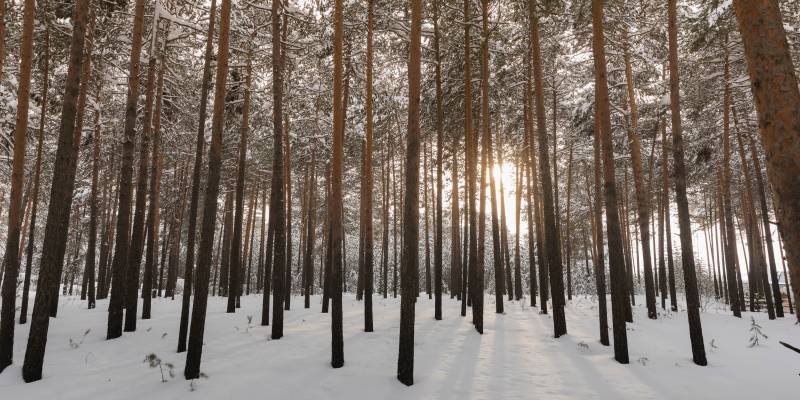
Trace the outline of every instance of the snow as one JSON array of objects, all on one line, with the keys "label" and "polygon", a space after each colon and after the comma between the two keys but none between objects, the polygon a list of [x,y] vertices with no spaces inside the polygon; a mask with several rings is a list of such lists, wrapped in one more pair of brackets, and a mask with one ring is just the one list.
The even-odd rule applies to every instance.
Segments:
[{"label": "snow", "polygon": [[[302,309],[302,297],[292,298],[292,310],[285,314],[285,336],[279,340],[268,340],[269,328],[260,326],[261,295],[243,296],[241,309],[234,314],[225,313],[225,298],[210,297],[202,368],[208,378],[189,383],[182,378],[185,354],[175,354],[180,298],[153,300],[153,319],[138,321],[138,331],[108,342],[105,338],[107,300],[99,301],[95,310],[88,310],[77,297],[61,298],[59,316],[51,322],[43,381],[26,385],[20,377],[28,326],[16,326],[14,364],[0,375],[1,398],[108,399],[218,399],[225,398],[360,399],[548,399],[587,398],[614,399],[713,399],[792,398],[800,366],[800,357],[779,345],[778,340],[797,343],[800,329],[792,317],[768,322],[765,314],[746,313],[738,320],[716,305],[702,315],[709,366],[701,367],[692,364],[685,312],[663,314],[657,321],[648,320],[641,304],[634,307],[634,323],[628,326],[631,365],[621,365],[612,360],[613,348],[601,346],[597,340],[596,302],[591,298],[576,298],[567,304],[568,336],[552,339],[552,319],[527,306],[527,301],[506,303],[505,315],[494,314],[493,296],[487,296],[484,335],[477,335],[467,319],[459,316],[459,303],[444,296],[444,321],[433,321],[433,302],[422,293],[417,304],[415,385],[405,387],[395,379],[398,342],[399,299],[375,297],[375,333],[363,333],[363,304],[350,295],[344,297],[345,367],[335,370],[330,367],[330,314],[320,314],[320,297],[313,297],[311,310]],[[168,382],[162,382],[158,367],[150,368],[144,359],[151,352],[174,367],[174,379],[164,370]],[[747,348],[751,314],[768,337],[758,347]]]}]

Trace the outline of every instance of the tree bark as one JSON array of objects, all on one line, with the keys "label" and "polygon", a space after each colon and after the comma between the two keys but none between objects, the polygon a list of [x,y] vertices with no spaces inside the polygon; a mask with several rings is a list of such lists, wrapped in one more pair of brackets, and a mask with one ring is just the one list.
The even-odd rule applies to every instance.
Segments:
[{"label": "tree bark", "polygon": [[[20,46],[19,85],[17,92],[16,118],[13,137],[14,143],[11,171],[11,190],[9,202],[7,233],[2,269],[4,277],[2,283],[2,312],[0,316],[0,373],[12,363],[16,304],[17,281],[19,272],[20,261],[19,250],[22,231],[21,222],[24,204],[22,198],[25,163],[26,147],[33,54],[33,31],[35,15],[35,0],[25,0],[23,7],[22,35]],[[0,24],[3,28],[0,32],[0,40],[4,39],[4,20]],[[0,77],[2,74],[2,61],[0,61]],[[4,17],[4,6],[0,17]],[[5,55],[0,51],[0,59]],[[80,55],[78,55],[78,65],[80,65]],[[83,37],[80,44],[82,48]]]},{"label": "tree bark", "polygon": [[283,116],[282,112],[283,80],[281,45],[281,15],[282,11],[280,2],[273,0],[271,17],[272,35],[273,105],[273,129],[274,133],[273,146],[273,157],[272,180],[270,203],[270,222],[274,221],[273,227],[274,231],[273,241],[272,280],[273,294],[271,339],[280,339],[283,335],[283,311],[286,250],[286,244],[285,193],[283,147]]},{"label": "tree bark", "polygon": [[208,170],[203,210],[203,219],[201,227],[200,246],[198,252],[198,259],[195,294],[192,312],[192,321],[190,327],[184,376],[187,380],[198,379],[200,375],[200,370],[207,303],[210,265],[215,228],[220,176],[222,145],[222,139],[224,124],[226,86],[228,71],[228,60],[230,29],[231,0],[222,0],[220,19],[218,54],[216,61],[216,72],[215,91],[212,124],[212,136],[208,162]]},{"label": "tree bark", "polygon": [[373,132],[374,128],[373,115],[373,52],[374,0],[368,0],[367,64],[366,81],[366,98],[365,111],[367,120],[366,125],[366,133],[364,175],[365,188],[364,193],[364,268],[365,272],[364,299],[364,332],[373,332],[373,310],[372,299],[374,280],[373,275],[374,261],[373,207]]},{"label": "tree bark", "polygon": [[334,64],[333,89],[333,133],[332,162],[330,178],[331,188],[329,203],[330,235],[329,245],[331,256],[330,268],[331,274],[326,276],[328,282],[330,295],[332,302],[332,323],[331,327],[332,341],[331,364],[333,368],[340,368],[344,365],[342,309],[342,251],[343,236],[342,183],[344,148],[345,110],[343,104],[346,100],[343,94],[342,86],[343,80],[342,54],[343,40],[343,0],[335,0],[334,13],[334,49],[333,60]]},{"label": "tree bark", "polygon": [[627,301],[622,237],[618,209],[612,135],[610,117],[610,112],[603,26],[604,19],[603,0],[592,0],[593,50],[596,82],[595,87],[597,110],[600,144],[603,161],[604,196],[606,213],[606,226],[608,238],[610,280],[612,305],[612,316],[615,359],[622,364],[629,363],[625,314],[625,305]]},{"label": "tree bark", "polygon": [[406,152],[405,197],[404,201],[403,220],[402,292],[400,316],[399,345],[397,377],[399,381],[408,386],[413,386],[415,305],[417,295],[414,291],[417,278],[419,231],[419,191],[420,129],[421,36],[422,16],[422,0],[411,0],[411,14],[408,74],[409,88],[407,144]]},{"label": "tree bark", "polygon": [[[48,110],[50,59],[50,35],[49,20],[44,21],[45,28],[44,33],[44,51],[42,67],[42,104],[40,112],[40,118],[37,138],[36,159],[33,185],[31,219],[30,218],[26,255],[26,263],[25,268],[20,312],[19,319],[19,324],[25,324],[27,319],[31,274],[32,274],[32,264],[34,255],[36,220],[37,220],[42,163],[44,131]],[[2,74],[2,61],[0,61],[0,77]],[[0,58],[4,57],[1,50],[0,52]],[[0,43],[3,39],[1,33],[0,35]],[[1,9],[5,5],[0,5]],[[0,44],[0,49],[3,45],[4,44]]]},{"label": "tree bark", "polygon": [[179,324],[178,353],[186,351],[186,345],[189,323],[190,302],[192,294],[195,263],[195,246],[197,230],[197,218],[200,193],[201,171],[203,163],[203,155],[205,143],[205,127],[207,115],[208,94],[210,90],[212,77],[211,60],[213,53],[213,42],[216,18],[216,0],[211,0],[209,19],[209,25],[206,36],[199,108],[198,124],[195,145],[194,163],[192,173],[192,183],[189,207],[185,272],[184,292],[182,298],[181,315]]},{"label": "tree bark", "polygon": [[[676,201],[679,215],[679,225],[681,245],[681,258],[686,294],[688,319],[694,364],[703,366],[707,365],[700,316],[700,302],[697,284],[692,238],[691,224],[686,189],[686,168],[684,158],[684,148],[681,125],[677,38],[677,19],[676,0],[668,0],[668,30],[670,62],[670,96],[673,144]],[[673,288],[673,308],[678,309],[674,299],[675,293]]]},{"label": "tree bark", "polygon": [[[77,161],[77,143],[80,143],[80,131],[75,129],[77,122],[77,101],[81,84],[81,75],[87,18],[89,7],[89,0],[81,0],[76,3],[73,15],[73,29],[69,51],[68,67],[62,106],[62,114],[59,132],[59,144],[57,149],[50,198],[49,208],[42,248],[38,287],[34,303],[31,325],[22,372],[25,382],[37,381],[41,379],[53,292],[51,288],[57,288],[59,279],[58,272],[59,266],[63,264],[66,245]],[[23,48],[29,48],[32,40],[32,29],[34,11],[32,1],[28,0],[24,16],[26,36],[23,40]],[[6,288],[10,284],[16,285],[16,277],[9,282],[5,282],[3,295],[5,304]],[[18,120],[17,127],[26,122]],[[15,223],[16,218],[10,218],[10,223]],[[20,58],[24,60],[30,57],[26,55]],[[3,352],[7,343],[4,338]],[[12,349],[10,345],[7,351],[11,354]],[[10,246],[11,252],[17,246]],[[21,78],[21,83],[29,80]],[[20,104],[19,110],[26,105]],[[10,357],[1,359],[10,361]],[[13,325],[13,314],[10,323]],[[11,313],[15,312],[12,306]]]},{"label": "tree bark", "polygon": [[541,173],[542,193],[544,216],[544,232],[550,285],[552,293],[554,334],[557,338],[567,333],[566,322],[564,311],[565,300],[564,295],[563,271],[556,221],[555,207],[553,197],[553,185],[550,174],[550,162],[548,152],[546,122],[544,101],[541,54],[539,38],[538,16],[536,12],[536,2],[530,1],[529,6],[530,33],[533,49],[533,68],[535,103],[535,113],[537,121],[537,130],[539,149],[539,164]]},{"label": "tree bark", "polygon": [[[759,126],[766,155],[768,177],[775,196],[776,210],[780,233],[785,243],[800,243],[800,192],[800,161],[797,156],[800,152],[800,113],[798,109],[800,102],[800,90],[788,46],[779,6],[777,0],[755,1],[736,0],[734,4],[744,46],[753,95],[759,118]],[[800,295],[800,246],[786,246],[787,257],[795,299]]]}]

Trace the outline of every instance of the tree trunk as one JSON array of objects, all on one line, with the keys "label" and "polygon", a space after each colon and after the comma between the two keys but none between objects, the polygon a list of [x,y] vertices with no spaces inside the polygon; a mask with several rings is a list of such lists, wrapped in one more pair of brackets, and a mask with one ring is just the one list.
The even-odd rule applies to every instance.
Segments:
[{"label": "tree trunk", "polygon": [[[156,92],[156,102],[153,126],[153,144],[150,177],[151,182],[149,195],[150,201],[146,225],[147,232],[145,266],[142,288],[142,319],[151,319],[151,305],[154,268],[157,258],[158,230],[160,222],[160,196],[162,167],[161,162],[161,143],[160,130],[164,80],[168,35],[170,23],[168,20],[163,45],[160,56],[161,61]],[[184,297],[187,285],[191,286],[190,279],[184,279]]]},{"label": "tree trunk", "polygon": [[[37,138],[36,159],[33,190],[32,197],[32,208],[30,221],[26,254],[26,263],[25,268],[20,312],[19,319],[19,324],[25,324],[27,319],[31,274],[32,274],[32,263],[34,255],[36,221],[38,209],[43,147],[44,129],[48,111],[48,99],[50,64],[50,31],[48,21],[44,21],[45,28],[44,35],[44,56],[42,68],[42,104],[40,112],[40,120]],[[3,35],[0,32],[0,58],[3,58],[2,48]],[[0,76],[2,76],[2,61],[0,61]],[[0,5],[1,10],[5,5]]]},{"label": "tree trunk", "polygon": [[367,120],[366,125],[366,133],[364,175],[365,188],[364,193],[364,267],[365,273],[364,300],[364,332],[373,332],[373,311],[372,298],[374,281],[373,274],[374,265],[373,242],[374,238],[373,227],[373,134],[374,125],[373,118],[373,51],[374,1],[368,0],[367,64],[366,81],[366,98],[365,111]]},{"label": "tree trunk", "polygon": [[[87,283],[88,310],[95,308],[96,295],[95,290],[95,270],[98,210],[98,181],[101,140],[101,134],[100,115],[99,110],[95,110],[94,121],[94,134],[92,138],[93,143],[92,164],[92,172],[89,204],[90,208],[89,235],[87,246],[84,279]],[[95,15],[93,14],[91,20],[91,29],[94,29]],[[99,94],[97,100],[100,103]]]},{"label": "tree trunk", "polygon": [[406,155],[405,194],[403,216],[403,234],[402,291],[400,319],[400,335],[397,376],[399,381],[408,386],[413,385],[415,307],[416,295],[414,291],[417,278],[419,231],[419,194],[420,122],[421,40],[422,10],[422,0],[411,0],[411,16],[408,73],[409,89],[407,142]]},{"label": "tree trunk", "polygon": [[[53,292],[52,288],[57,288],[59,279],[58,272],[59,266],[63,264],[66,246],[78,153],[77,152],[80,136],[76,137],[77,111],[77,102],[82,78],[81,74],[86,28],[86,22],[89,6],[88,0],[81,0],[76,3],[72,21],[73,29],[69,51],[68,67],[62,106],[62,114],[52,183],[48,215],[42,247],[38,287],[35,299],[30,330],[22,372],[25,382],[37,381],[41,379]],[[24,36],[22,49],[26,52],[31,50],[33,17],[34,9],[32,0],[28,0],[25,5],[24,18]],[[12,345],[3,332],[1,362],[11,361]],[[16,286],[16,273],[10,283],[7,279],[3,288],[4,311],[6,309],[6,287]],[[19,116],[16,127],[24,134],[27,129],[21,129],[27,117],[26,113]],[[13,307],[10,308],[11,318],[7,323],[4,317],[2,324],[10,323],[13,337]],[[18,107],[19,113],[25,107],[24,96],[19,95],[20,103]],[[18,223],[18,215],[10,216],[10,226]],[[30,59],[29,55],[23,53],[22,60]],[[16,243],[12,243],[11,250],[18,248]],[[19,82],[29,82],[29,78]],[[24,139],[20,139],[17,143],[22,143]],[[21,176],[17,179],[21,182]]]},{"label": "tree trunk", "polygon": [[[0,314],[0,373],[12,363],[16,303],[17,283],[20,261],[19,253],[21,232],[21,215],[24,205],[22,199],[28,120],[33,54],[33,31],[35,15],[35,0],[25,0],[23,7],[22,37],[20,47],[19,86],[17,92],[16,120],[13,138],[14,144],[11,172],[11,184],[5,252],[2,263],[2,271],[4,275],[2,289],[2,314]],[[1,21],[2,31],[0,31],[0,40],[4,39],[4,21]],[[0,76],[2,76],[2,61],[0,61]],[[79,46],[83,46],[83,37],[81,37]],[[80,67],[81,54],[77,58]],[[0,16],[4,17],[4,6]],[[5,55],[0,51],[0,59]]]},{"label": "tree trunk", "polygon": [[530,1],[529,6],[530,33],[533,49],[533,68],[535,103],[535,113],[537,121],[537,132],[539,144],[539,160],[542,183],[544,218],[544,230],[550,286],[552,291],[554,335],[557,338],[567,333],[566,322],[564,311],[565,300],[564,296],[563,273],[556,222],[555,207],[553,197],[553,184],[549,173],[550,169],[547,140],[546,121],[544,102],[541,54],[539,38],[538,16],[536,12],[536,2]]},{"label": "tree trunk", "polygon": [[[342,59],[343,31],[343,0],[335,0],[334,15],[335,22],[334,33],[334,50],[333,59],[334,63],[333,102],[333,135],[332,162],[330,178],[331,188],[329,203],[330,237],[329,245],[331,256],[330,268],[331,274],[326,276],[332,301],[332,329],[331,366],[338,369],[344,365],[342,309],[342,252],[343,234],[342,183],[344,148],[345,111],[343,103],[345,100],[342,89],[343,77]],[[276,96],[275,104],[281,104]],[[273,11],[277,8],[273,2]],[[276,23],[273,19],[273,30]]]},{"label": "tree trunk", "polygon": [[726,38],[725,48],[725,55],[724,74],[725,84],[723,102],[723,160],[722,167],[723,171],[721,181],[722,191],[721,195],[725,228],[725,259],[728,281],[728,291],[730,294],[730,304],[734,316],[741,318],[741,311],[744,305],[740,302],[741,298],[741,294],[737,284],[736,264],[738,259],[734,229],[730,189],[731,174],[730,161],[730,124],[729,120],[730,88],[729,58]]},{"label": "tree trunk", "polygon": [[[670,96],[673,142],[676,202],[679,216],[679,225],[681,245],[681,258],[686,294],[688,319],[694,364],[703,366],[707,365],[700,316],[700,302],[698,290],[694,259],[691,224],[686,191],[686,168],[684,158],[684,148],[681,125],[678,65],[676,0],[668,0],[668,12],[670,67]],[[674,277],[673,279],[673,308],[678,309],[674,298]]]},{"label": "tree trunk", "polygon": [[[464,24],[464,83],[465,89],[464,100],[465,118],[464,122],[465,140],[465,194],[468,222],[465,227],[469,228],[469,236],[464,238],[468,246],[468,253],[464,255],[469,259],[463,269],[461,315],[466,317],[466,308],[468,301],[468,295],[473,296],[473,290],[467,286],[473,284],[473,280],[469,279],[477,265],[477,221],[474,201],[475,193],[476,163],[477,159],[476,155],[475,142],[473,138],[472,93],[472,72],[470,51],[471,47],[471,40],[470,31],[471,23]],[[464,21],[470,21],[470,0],[464,0]]]},{"label": "tree trunk", "polygon": [[283,335],[283,310],[286,251],[285,200],[284,166],[282,97],[283,91],[283,62],[281,52],[281,16],[282,10],[279,2],[273,0],[271,17],[272,35],[273,105],[273,128],[274,132],[273,147],[273,161],[270,206],[270,220],[274,230],[273,243],[272,275],[273,297],[273,307],[271,339],[280,339]]},{"label": "tree trunk", "polygon": [[212,126],[212,137],[209,151],[208,170],[205,192],[198,259],[194,304],[192,310],[192,320],[189,333],[186,361],[184,376],[187,380],[198,379],[200,375],[200,364],[202,352],[208,292],[210,263],[214,237],[220,176],[223,131],[224,123],[226,86],[228,71],[228,58],[230,27],[231,0],[222,0],[220,22],[218,54],[216,60],[216,76]]},{"label": "tree trunk", "polygon": [[137,104],[139,95],[139,72],[142,43],[142,33],[144,21],[144,0],[136,0],[134,8],[133,26],[130,63],[128,77],[128,86],[122,148],[121,169],[118,187],[119,204],[116,225],[116,235],[112,265],[112,280],[111,297],[109,304],[107,331],[107,339],[112,339],[121,336],[122,332],[123,309],[125,304],[125,299],[127,260],[129,249],[129,243],[131,199],[133,171],[133,158],[135,149],[136,135]]},{"label": "tree trunk", "polygon": [[242,260],[246,257],[242,253],[242,233],[244,214],[245,181],[246,177],[247,161],[246,157],[247,153],[249,126],[250,91],[251,77],[251,59],[252,50],[248,50],[245,78],[244,98],[242,106],[242,121],[240,127],[240,133],[238,151],[237,171],[235,201],[235,212],[233,228],[233,236],[231,245],[229,290],[227,302],[227,313],[235,313],[237,302],[240,295],[241,278],[243,269]]},{"label": "tree trunk", "polygon": [[[797,108],[800,103],[800,91],[788,46],[786,35],[778,4],[775,0],[752,2],[736,0],[734,4],[744,46],[753,95],[759,118],[759,126],[766,155],[768,176],[775,195],[776,211],[780,233],[785,243],[800,243],[800,192],[800,161],[797,156],[800,152],[800,113]],[[800,295],[800,246],[786,246],[787,257],[795,299]]]},{"label": "tree trunk", "polygon": [[207,31],[204,55],[203,73],[202,77],[197,132],[195,142],[195,149],[190,202],[189,206],[184,291],[182,298],[181,315],[179,324],[178,353],[186,351],[186,344],[189,322],[189,314],[195,264],[195,245],[197,230],[197,218],[200,193],[201,172],[205,142],[205,127],[207,115],[207,101],[212,79],[211,60],[213,53],[213,39],[215,30],[216,10],[216,0],[211,0],[209,19],[209,26]]},{"label": "tree trunk", "polygon": [[769,272],[772,283],[772,293],[774,300],[775,310],[776,316],[780,318],[784,317],[784,313],[782,297],[780,289],[780,282],[778,278],[774,252],[771,228],[769,221],[769,213],[766,198],[766,191],[762,173],[761,163],[758,155],[755,141],[750,131],[748,129],[747,134],[750,148],[751,156],[753,160],[756,182],[756,189],[758,193],[760,209],[761,219],[764,229],[767,251],[767,256],[769,263]]},{"label": "tree trunk", "polygon": [[221,277],[219,290],[221,296],[229,296],[230,263],[231,241],[232,230],[234,193],[224,187],[225,191],[225,198],[223,208],[222,247],[221,251],[220,272]]},{"label": "tree trunk", "polygon": [[593,49],[596,81],[595,89],[599,132],[600,144],[603,161],[604,195],[606,214],[606,226],[608,239],[610,279],[612,306],[612,316],[614,341],[615,359],[622,364],[629,363],[625,314],[625,305],[627,301],[622,237],[619,218],[615,174],[608,88],[603,25],[604,19],[603,0],[592,0]]},{"label": "tree trunk", "polygon": [[[504,313],[503,300],[505,279],[504,275],[502,253],[500,239],[499,212],[494,170],[494,156],[492,148],[491,117],[489,113],[489,38],[488,15],[488,0],[482,0],[481,65],[481,94],[482,130],[484,147],[483,152],[487,165],[482,174],[488,175],[491,207],[491,218],[493,257],[495,285],[495,299],[496,313],[500,314]],[[481,191],[485,190],[481,186]],[[483,212],[480,217],[483,218]]]}]

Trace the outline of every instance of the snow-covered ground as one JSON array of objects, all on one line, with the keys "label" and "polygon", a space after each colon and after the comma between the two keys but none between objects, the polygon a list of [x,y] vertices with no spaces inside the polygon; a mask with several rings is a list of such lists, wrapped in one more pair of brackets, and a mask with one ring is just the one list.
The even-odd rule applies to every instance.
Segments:
[{"label": "snow-covered ground", "polygon": [[[100,301],[94,310],[85,310],[85,303],[74,297],[61,299],[59,317],[51,322],[43,380],[27,385],[20,379],[28,326],[17,326],[14,364],[0,375],[0,399],[222,399],[261,398],[290,399],[595,399],[787,399],[796,398],[800,369],[800,356],[777,344],[781,340],[800,345],[800,326],[794,325],[794,316],[770,322],[763,313],[753,315],[767,337],[757,347],[749,348],[751,314],[747,312],[741,320],[729,316],[720,306],[702,316],[709,367],[697,367],[691,361],[686,313],[668,313],[656,321],[648,320],[643,306],[634,307],[635,322],[628,327],[631,365],[621,365],[612,360],[612,348],[599,345],[595,302],[589,298],[575,298],[567,307],[569,334],[559,339],[552,338],[552,318],[519,302],[506,303],[505,315],[494,314],[493,297],[487,295],[484,335],[477,335],[467,319],[460,317],[458,302],[444,298],[444,320],[433,321],[433,301],[422,295],[417,304],[415,386],[405,387],[395,379],[399,320],[399,299],[375,298],[375,333],[363,333],[363,304],[348,294],[344,299],[345,368],[330,368],[330,314],[320,314],[320,298],[314,297],[311,310],[302,309],[302,298],[292,298],[292,310],[285,314],[285,338],[269,341],[269,328],[260,326],[261,295],[242,298],[242,308],[234,314],[226,314],[224,298],[210,298],[201,369],[209,377],[190,383],[182,378],[185,355],[175,353],[180,300],[155,299],[152,319],[138,322],[138,331],[109,342],[105,338],[107,301]],[[168,366],[163,369],[168,382],[163,382],[158,367],[150,368],[144,360],[151,352],[174,367],[175,378],[169,378]]]}]

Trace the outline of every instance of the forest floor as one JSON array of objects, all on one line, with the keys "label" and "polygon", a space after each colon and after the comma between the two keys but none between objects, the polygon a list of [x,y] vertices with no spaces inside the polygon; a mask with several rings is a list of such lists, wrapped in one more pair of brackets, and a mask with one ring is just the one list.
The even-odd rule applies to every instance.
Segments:
[{"label": "forest floor", "polygon": [[[261,295],[243,296],[241,310],[227,315],[224,297],[210,297],[201,370],[207,377],[190,383],[182,379],[185,355],[175,352],[181,300],[154,299],[152,320],[138,320],[138,330],[111,341],[105,339],[107,300],[99,301],[95,310],[88,310],[77,297],[61,298],[58,317],[51,322],[43,380],[25,385],[20,377],[28,327],[16,325],[14,364],[0,375],[0,399],[238,399],[247,398],[302,399],[630,399],[763,399],[794,398],[800,379],[800,356],[779,345],[779,339],[800,346],[800,326],[794,324],[794,316],[769,322],[765,313],[747,314],[736,320],[716,304],[701,315],[709,366],[701,367],[692,364],[686,312],[666,312],[657,320],[647,320],[644,306],[634,306],[634,323],[627,325],[631,364],[622,366],[613,360],[613,347],[604,347],[598,342],[597,305],[592,297],[576,297],[566,306],[569,334],[559,339],[552,338],[552,318],[522,302],[505,302],[505,314],[495,314],[494,296],[486,295],[485,334],[477,335],[467,318],[460,317],[459,303],[445,296],[442,321],[433,320],[433,301],[423,294],[417,304],[414,386],[406,388],[395,379],[398,343],[399,299],[374,297],[375,332],[363,333],[363,304],[350,295],[343,296],[345,367],[335,370],[330,367],[330,314],[320,314],[320,297],[312,298],[312,309],[303,309],[302,297],[292,297],[292,310],[285,314],[285,337],[269,341],[269,327],[260,326]],[[748,347],[751,334],[751,315],[768,338],[761,337],[758,346]],[[149,353],[161,358],[165,383],[158,367],[152,368],[144,360]]]}]

